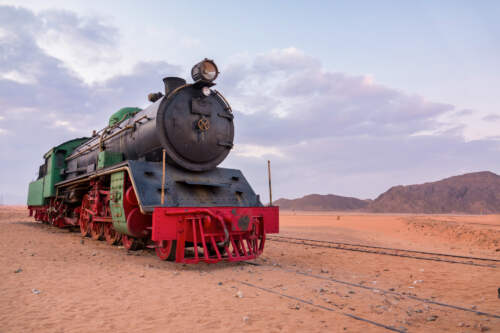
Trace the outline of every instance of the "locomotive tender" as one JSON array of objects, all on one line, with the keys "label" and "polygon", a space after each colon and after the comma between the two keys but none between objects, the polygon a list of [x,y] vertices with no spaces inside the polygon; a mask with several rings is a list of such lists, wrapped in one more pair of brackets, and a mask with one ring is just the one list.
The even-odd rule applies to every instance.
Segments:
[{"label": "locomotive tender", "polygon": [[194,66],[191,72],[194,82],[189,84],[182,78],[164,77],[165,93],[155,93],[148,96],[152,104],[142,110],[138,108],[122,108],[110,117],[108,126],[87,138],[77,138],[54,147],[44,155],[45,162],[39,169],[38,179],[29,184],[28,203],[29,212],[35,219],[61,228],[78,226],[82,235],[98,240],[104,239],[111,245],[122,243],[127,250],[135,250],[145,246],[154,248],[159,259],[185,263],[252,260],[263,252],[266,233],[277,233],[279,229],[278,207],[264,207],[240,170],[217,167],[228,155],[233,146],[234,130],[234,115],[227,101],[217,90],[211,89],[219,73],[214,61],[206,59]]}]

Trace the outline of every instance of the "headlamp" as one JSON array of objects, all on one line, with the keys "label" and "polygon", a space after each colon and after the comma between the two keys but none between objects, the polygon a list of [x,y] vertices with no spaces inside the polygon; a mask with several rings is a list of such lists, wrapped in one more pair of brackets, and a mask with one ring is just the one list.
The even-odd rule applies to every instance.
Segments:
[{"label": "headlamp", "polygon": [[203,81],[207,82],[211,82],[215,80],[219,74],[218,69],[216,65],[213,61],[208,59],[204,59],[204,60],[198,63],[192,68],[191,73],[192,77],[195,82]]}]

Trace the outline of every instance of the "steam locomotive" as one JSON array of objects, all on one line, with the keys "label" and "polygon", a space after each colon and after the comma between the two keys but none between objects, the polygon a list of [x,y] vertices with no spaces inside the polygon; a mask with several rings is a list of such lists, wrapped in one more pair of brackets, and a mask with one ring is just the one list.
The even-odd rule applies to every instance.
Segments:
[{"label": "steam locomotive", "polygon": [[234,116],[229,104],[222,94],[212,88],[219,73],[217,66],[212,60],[205,59],[194,66],[191,71],[193,82],[188,84],[184,79],[176,77],[164,77],[165,92],[152,93],[147,97],[152,104],[145,109],[126,107],[111,115],[107,126],[88,137],[73,139],[52,148],[44,155],[45,163],[40,166],[38,179],[29,184],[28,201],[29,213],[37,220],[62,228],[79,228],[81,235],[97,240],[103,240],[112,245],[122,244],[128,250],[136,250],[145,246],[154,248],[159,259],[187,263],[250,260],[262,254],[267,233],[279,233],[279,207],[264,206],[240,170],[216,167],[226,158],[233,146],[234,132]]}]

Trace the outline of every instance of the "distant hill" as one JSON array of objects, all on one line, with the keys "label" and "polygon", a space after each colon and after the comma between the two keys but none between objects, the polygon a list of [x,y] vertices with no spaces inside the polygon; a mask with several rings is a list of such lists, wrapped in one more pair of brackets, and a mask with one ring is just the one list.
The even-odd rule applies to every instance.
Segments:
[{"label": "distant hill", "polygon": [[350,197],[346,197],[330,194],[326,195],[312,194],[296,199],[280,199],[275,201],[274,204],[280,206],[280,209],[289,210],[334,210],[338,211],[357,210],[361,210],[369,205],[369,200],[362,200]]},{"label": "distant hill", "polygon": [[486,171],[461,175],[448,178],[438,181],[415,185],[393,187],[375,199],[368,208],[369,211],[378,212],[421,213],[466,213],[475,214],[500,213],[500,176],[491,172]]},{"label": "distant hill", "polygon": [[401,186],[394,186],[374,200],[364,200],[330,194],[326,195],[312,194],[296,199],[279,199],[273,203],[285,210],[314,210],[361,211],[381,213],[426,213],[430,214],[451,213],[486,214],[500,213],[500,175],[487,171],[455,176],[438,181],[415,185]]}]

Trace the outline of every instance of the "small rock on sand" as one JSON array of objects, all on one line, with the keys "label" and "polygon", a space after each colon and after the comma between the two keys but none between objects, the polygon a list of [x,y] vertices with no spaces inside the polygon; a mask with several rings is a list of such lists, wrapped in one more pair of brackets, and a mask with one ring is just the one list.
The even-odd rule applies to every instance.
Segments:
[{"label": "small rock on sand", "polygon": [[430,316],[425,320],[430,321],[436,321],[438,317],[437,315],[433,315],[431,316]]},{"label": "small rock on sand", "polygon": [[243,294],[242,291],[238,291],[235,295],[235,297],[239,298],[243,298]]},{"label": "small rock on sand", "polygon": [[41,291],[37,289],[33,288],[32,291],[33,294],[37,295],[41,293]]},{"label": "small rock on sand", "polygon": [[14,273],[19,273],[23,271],[22,268],[19,268],[15,270]]}]

